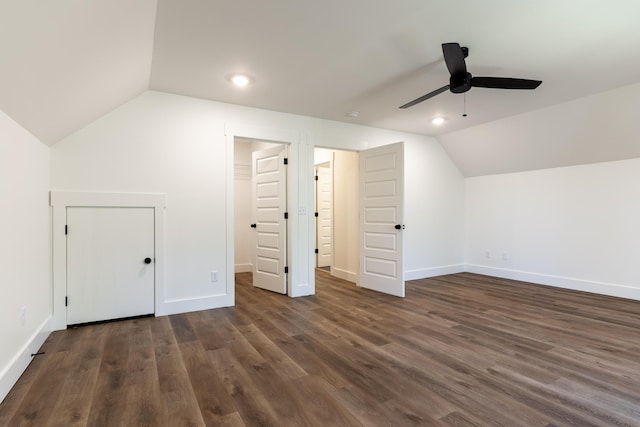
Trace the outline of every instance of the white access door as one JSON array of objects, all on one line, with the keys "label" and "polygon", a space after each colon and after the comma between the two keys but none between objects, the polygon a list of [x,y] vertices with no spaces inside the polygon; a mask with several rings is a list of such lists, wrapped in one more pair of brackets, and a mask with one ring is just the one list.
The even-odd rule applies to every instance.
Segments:
[{"label": "white access door", "polygon": [[360,204],[361,208],[360,221],[360,286],[381,292],[401,297],[405,296],[403,261],[403,186],[404,180],[403,157],[403,142],[361,151],[360,154]]},{"label": "white access door", "polygon": [[285,294],[287,290],[286,285],[287,277],[285,273],[286,261],[286,233],[287,229],[285,217],[286,209],[286,169],[285,164],[286,146],[281,145],[252,153],[253,216],[254,220],[252,226],[255,231],[255,251],[253,281],[254,286],[280,293]]},{"label": "white access door", "polygon": [[317,267],[324,267],[331,266],[333,254],[333,174],[330,162],[316,166],[316,211],[318,214],[316,225],[316,236],[318,252],[317,257]]},{"label": "white access door", "polygon": [[150,314],[154,314],[154,208],[71,207],[67,207],[67,324],[71,325],[76,324]]}]

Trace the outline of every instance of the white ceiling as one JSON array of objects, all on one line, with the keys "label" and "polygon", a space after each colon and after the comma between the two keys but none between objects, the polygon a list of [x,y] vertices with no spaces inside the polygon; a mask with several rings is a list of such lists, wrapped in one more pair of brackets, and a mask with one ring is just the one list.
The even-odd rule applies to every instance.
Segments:
[{"label": "white ceiling", "polygon": [[72,0],[47,1],[35,0],[0,0],[0,109],[46,144],[54,143],[149,88],[149,78],[152,55],[156,0],[95,0],[90,1]]},{"label": "white ceiling", "polygon": [[[541,0],[533,1],[495,0],[409,0],[383,1],[359,0],[207,0],[112,0],[4,1],[0,2],[0,108],[45,143],[52,144],[147,89],[151,89],[284,112],[436,136],[466,176],[630,157],[629,150],[613,155],[561,162],[514,162],[509,159],[522,150],[506,143],[515,134],[512,115],[529,124],[541,117],[536,111],[560,104],[559,114],[566,114],[572,100],[640,82],[640,31],[637,24],[640,13],[639,0]],[[531,78],[544,81],[535,91],[511,91],[474,88],[466,94],[467,118],[461,117],[464,96],[445,93],[404,111],[397,107],[449,82],[440,46],[444,42],[458,42],[471,50],[466,64],[473,75]],[[238,71],[255,76],[255,83],[246,90],[231,88],[225,76]],[[473,135],[484,135],[483,150],[464,150],[479,138]],[[440,114],[448,121],[437,128],[429,120]],[[356,119],[345,116],[352,109],[360,112]],[[552,159],[546,147],[538,157]],[[555,141],[561,132],[542,135]],[[640,156],[640,151],[631,150],[631,156]],[[565,119],[555,119],[560,128]]]}]

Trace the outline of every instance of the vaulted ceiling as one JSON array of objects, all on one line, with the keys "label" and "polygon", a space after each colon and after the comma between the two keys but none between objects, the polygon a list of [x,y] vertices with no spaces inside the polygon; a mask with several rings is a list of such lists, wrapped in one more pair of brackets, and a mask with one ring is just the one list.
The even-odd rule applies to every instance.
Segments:
[{"label": "vaulted ceiling", "polygon": [[[633,111],[640,101],[640,32],[637,28],[640,6],[638,0],[541,0],[533,2],[506,0],[399,0],[395,1],[345,0],[208,0],[60,0],[53,2],[25,0],[0,2],[0,108],[39,139],[50,145],[148,89],[279,111],[435,136],[466,176],[640,157],[640,144],[629,140],[640,133]],[[474,88],[465,95],[446,92],[404,111],[397,107],[449,82],[440,46],[443,42],[458,42],[470,49],[466,64],[473,75],[532,78],[544,81],[535,91],[514,91]],[[249,89],[237,90],[226,79],[231,72],[244,72],[256,79]],[[447,121],[438,128],[429,120],[440,115]],[[346,115],[357,110],[357,118]],[[467,117],[461,117],[466,104]]]}]

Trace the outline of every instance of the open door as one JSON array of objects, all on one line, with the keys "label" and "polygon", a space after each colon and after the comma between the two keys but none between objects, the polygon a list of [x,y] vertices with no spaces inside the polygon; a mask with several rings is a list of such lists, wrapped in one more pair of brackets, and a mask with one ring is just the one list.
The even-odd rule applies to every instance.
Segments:
[{"label": "open door", "polygon": [[333,176],[331,162],[327,162],[316,166],[316,211],[318,214],[316,225],[317,259],[316,267],[332,267],[333,249]]},{"label": "open door", "polygon": [[250,226],[255,229],[255,251],[253,281],[254,286],[280,293],[286,294],[286,214],[286,169],[285,165],[286,151],[286,146],[282,145],[252,153],[252,159],[253,217],[254,221]]},{"label": "open door", "polygon": [[405,290],[403,260],[403,209],[404,195],[403,142],[360,151],[360,286],[366,288],[401,297],[405,297]]}]

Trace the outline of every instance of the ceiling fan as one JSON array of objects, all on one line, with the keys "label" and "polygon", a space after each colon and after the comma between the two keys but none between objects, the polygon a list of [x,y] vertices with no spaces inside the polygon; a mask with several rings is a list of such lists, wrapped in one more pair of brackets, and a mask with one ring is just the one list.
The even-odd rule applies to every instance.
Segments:
[{"label": "ceiling fan", "polygon": [[457,43],[443,43],[442,48],[445,62],[451,76],[449,84],[420,97],[399,107],[401,109],[408,108],[449,90],[453,93],[464,93],[471,89],[471,87],[479,87],[497,89],[536,89],[543,81],[515,78],[493,77],[473,77],[467,70],[465,60],[470,50],[466,47],[462,47]]}]

